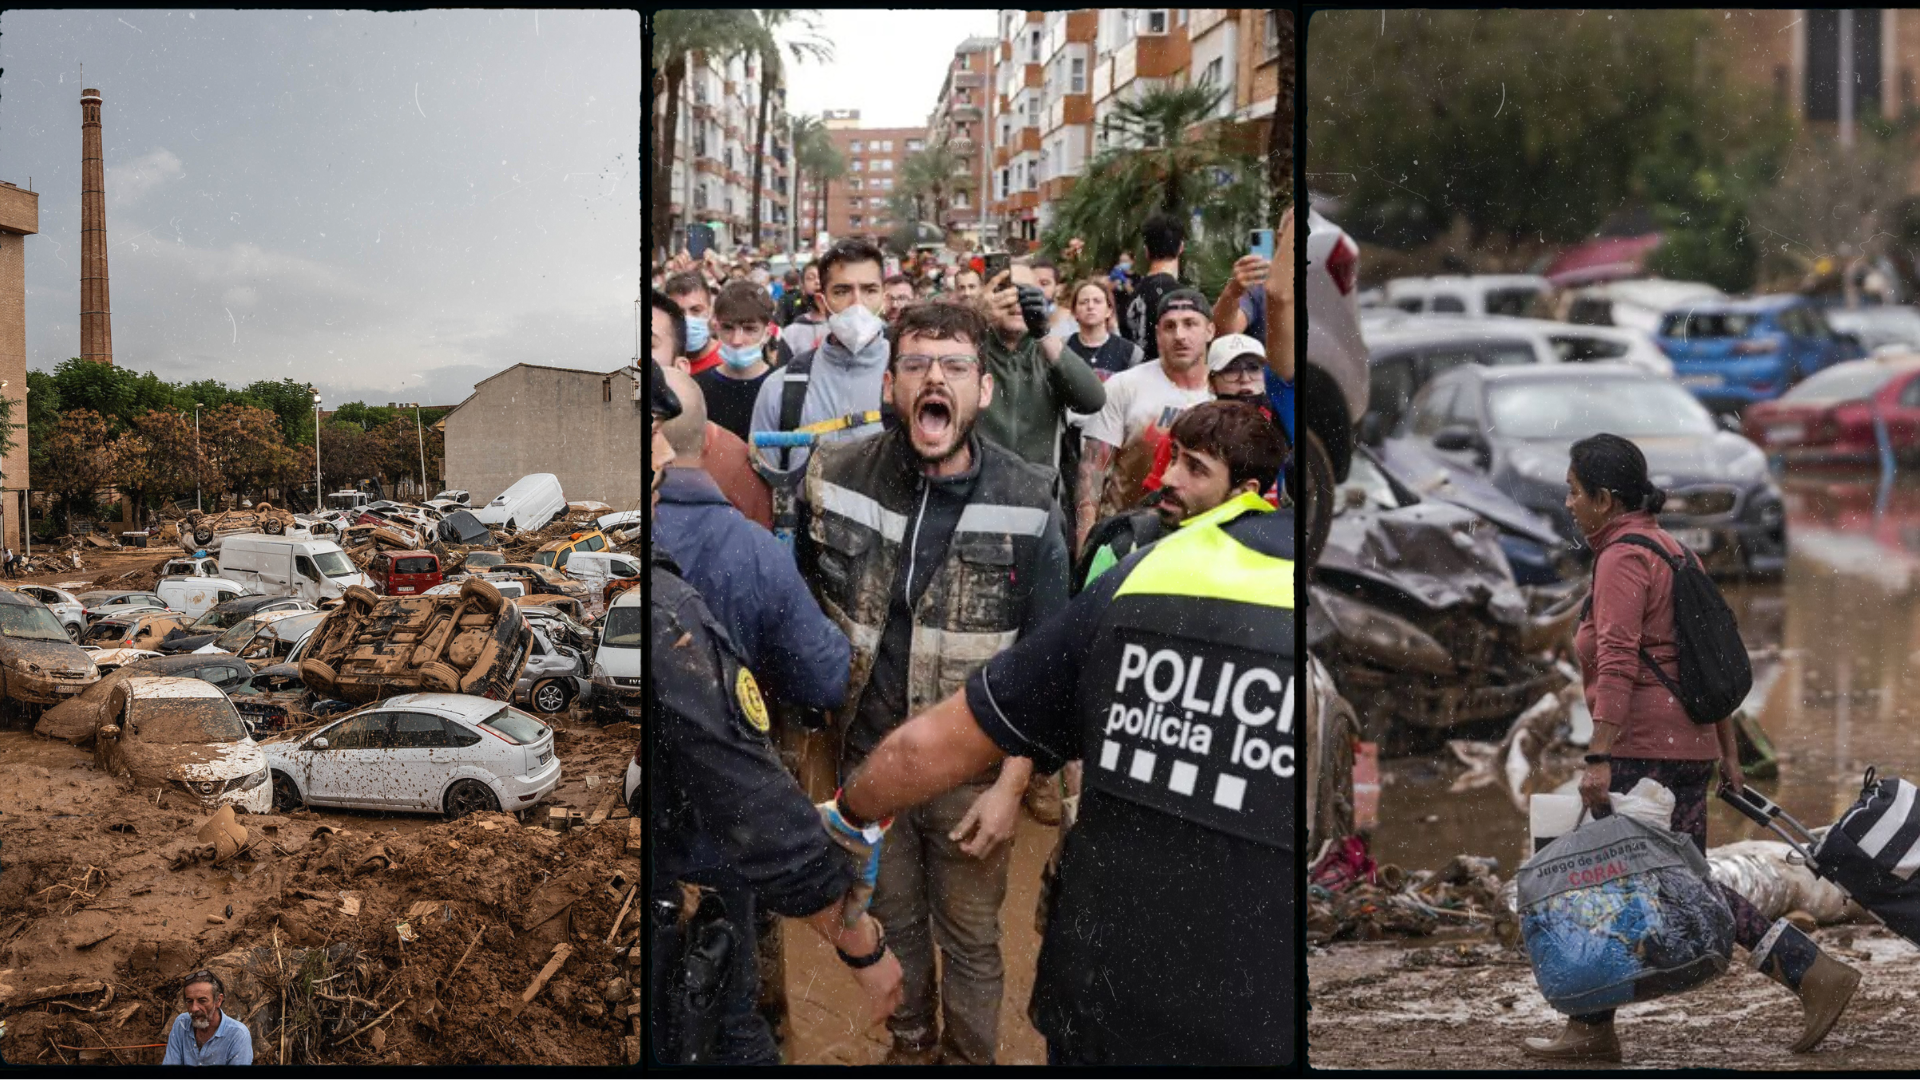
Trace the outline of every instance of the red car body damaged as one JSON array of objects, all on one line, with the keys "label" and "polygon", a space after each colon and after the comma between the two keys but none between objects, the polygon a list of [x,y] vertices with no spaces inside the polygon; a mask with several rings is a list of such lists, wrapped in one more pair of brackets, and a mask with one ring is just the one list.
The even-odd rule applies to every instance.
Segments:
[{"label": "red car body damaged", "polygon": [[1894,353],[1838,364],[1803,382],[1781,398],[1751,405],[1742,418],[1743,434],[1770,455],[1778,455],[1788,463],[1804,465],[1870,463],[1878,458],[1878,442],[1873,422],[1876,411],[1885,423],[1890,445],[1896,456],[1920,456],[1920,353]]}]

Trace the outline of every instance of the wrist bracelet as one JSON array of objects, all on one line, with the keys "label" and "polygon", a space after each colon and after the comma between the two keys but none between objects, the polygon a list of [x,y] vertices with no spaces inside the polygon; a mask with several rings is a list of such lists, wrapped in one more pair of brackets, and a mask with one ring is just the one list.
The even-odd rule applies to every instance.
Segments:
[{"label": "wrist bracelet", "polygon": [[857,957],[849,954],[836,943],[835,948],[840,960],[850,968],[856,970],[864,969],[880,962],[888,950],[884,926],[879,926],[876,932],[876,946],[870,954]]},{"label": "wrist bracelet", "polygon": [[849,808],[844,797],[844,788],[835,792],[834,804],[843,820],[855,829],[863,830],[874,823],[858,817]]},{"label": "wrist bracelet", "polygon": [[1613,759],[1611,753],[1591,753],[1584,756],[1585,763],[1590,764],[1594,764],[1611,763]]}]

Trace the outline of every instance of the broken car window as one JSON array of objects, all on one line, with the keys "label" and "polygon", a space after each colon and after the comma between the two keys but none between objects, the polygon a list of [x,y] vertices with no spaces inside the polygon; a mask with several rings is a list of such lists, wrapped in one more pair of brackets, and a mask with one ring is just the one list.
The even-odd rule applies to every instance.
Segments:
[{"label": "broken car window", "polygon": [[135,698],[131,708],[132,729],[141,743],[161,745],[237,742],[247,737],[244,725],[237,713],[225,698],[182,699],[178,698]]},{"label": "broken car window", "polygon": [[28,640],[69,641],[65,630],[45,607],[17,605],[0,605],[0,633],[8,638]]}]

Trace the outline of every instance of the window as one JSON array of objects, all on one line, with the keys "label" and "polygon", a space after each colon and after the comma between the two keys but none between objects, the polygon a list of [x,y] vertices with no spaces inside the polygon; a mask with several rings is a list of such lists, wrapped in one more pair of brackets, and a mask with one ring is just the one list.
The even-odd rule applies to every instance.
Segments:
[{"label": "window", "polygon": [[1029,31],[1028,40],[1029,44],[1028,63],[1041,63],[1042,30],[1037,27]]},{"label": "window", "polygon": [[925,145],[924,140],[916,139],[906,141],[906,148],[908,152],[918,152],[923,150]]},{"label": "window", "polygon": [[968,208],[968,202],[967,192],[963,190],[959,190],[954,193],[952,200],[952,205],[956,208]]},{"label": "window", "polygon": [[1224,73],[1224,58],[1216,57],[1207,64],[1201,79],[1202,85],[1217,86],[1222,85]]},{"label": "window", "polygon": [[1168,33],[1170,22],[1168,9],[1150,9],[1144,12],[1140,24],[1139,33],[1143,35],[1164,35]]},{"label": "window", "polygon": [[387,724],[389,713],[373,713],[359,716],[345,721],[326,731],[324,735],[328,742],[328,750],[384,749],[388,744]]},{"label": "window", "polygon": [[890,153],[894,150],[892,140],[882,140],[879,145],[880,151],[884,153]]},{"label": "window", "polygon": [[857,229],[863,227],[863,218],[858,216],[854,216],[850,218],[850,227]]},{"label": "window", "polygon": [[862,178],[850,178],[848,182],[851,190],[857,191],[862,190],[863,184]]},{"label": "window", "polygon": [[855,154],[863,153],[863,140],[854,140],[850,143],[849,152]]},{"label": "window", "polygon": [[850,170],[854,172],[860,172],[864,170],[864,160],[854,160],[850,166]]},{"label": "window", "polygon": [[1265,18],[1265,38],[1266,54],[1268,58],[1275,58],[1279,55],[1280,43],[1280,14],[1278,8],[1268,9]]},{"label": "window", "polygon": [[885,206],[885,200],[881,198],[876,197],[868,200],[868,204],[870,208],[878,209]]},{"label": "window", "polygon": [[1070,85],[1069,92],[1073,94],[1082,94],[1086,92],[1085,58],[1076,56],[1070,59]]},{"label": "window", "polygon": [[390,745],[396,749],[423,749],[444,748],[451,745],[441,719],[436,715],[422,713],[402,712],[394,714]]},{"label": "window", "polygon": [[877,171],[892,171],[893,163],[891,159],[881,159],[874,164]]}]

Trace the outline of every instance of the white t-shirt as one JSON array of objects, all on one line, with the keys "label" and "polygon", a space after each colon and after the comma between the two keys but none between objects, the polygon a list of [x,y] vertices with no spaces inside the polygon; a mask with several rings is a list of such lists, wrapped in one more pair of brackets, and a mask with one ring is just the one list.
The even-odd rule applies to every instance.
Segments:
[{"label": "white t-shirt", "polygon": [[1142,485],[1151,468],[1159,446],[1175,419],[1188,408],[1215,397],[1206,385],[1190,390],[1178,386],[1169,379],[1161,362],[1149,362],[1116,374],[1104,382],[1107,398],[1105,408],[1086,417],[1080,427],[1081,435],[1119,448],[1102,498],[1102,516],[1130,507],[1142,495]]}]

